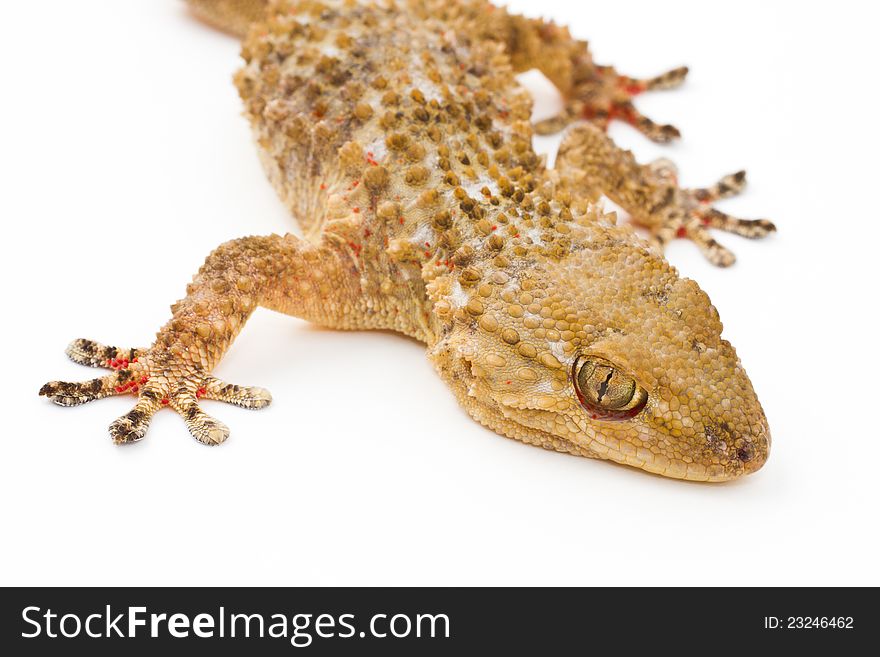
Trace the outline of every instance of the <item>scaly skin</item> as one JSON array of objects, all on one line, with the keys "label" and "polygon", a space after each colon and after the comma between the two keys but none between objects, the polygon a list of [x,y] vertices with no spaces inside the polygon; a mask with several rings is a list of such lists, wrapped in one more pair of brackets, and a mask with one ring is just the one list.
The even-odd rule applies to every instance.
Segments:
[{"label": "scaly skin", "polygon": [[[673,236],[690,237],[717,265],[731,264],[733,255],[708,237],[707,226],[757,237],[774,230],[770,222],[737,220],[708,206],[743,187],[741,172],[703,190],[679,190],[673,166],[663,160],[644,167],[612,143],[603,130],[612,117],[627,119],[655,140],[677,136],[672,126],[659,126],[638,114],[628,99],[644,89],[671,86],[684,76],[684,68],[645,82],[594,65],[585,45],[550,23],[518,17],[480,1],[414,0],[377,6],[363,2],[193,2],[199,15],[236,33],[262,12],[243,43],[244,66],[235,79],[269,176],[306,236],[247,237],[224,244],[209,256],[150,348],[120,350],[80,339],[67,352],[78,363],[111,368],[111,374],[87,383],[48,383],[40,393],[67,406],[115,394],[136,394],[136,408],[110,426],[115,442],[142,439],[153,414],[167,404],[183,416],[193,436],[208,445],[224,441],[229,430],[198,407],[203,396],[257,409],[271,401],[266,390],[224,384],[210,374],[257,305],[341,329],[389,328],[423,340],[436,368],[472,417],[501,434],[560,452],[613,460],[666,476],[720,482],[757,470],[767,459],[770,441],[766,418],[732,346],[722,339],[718,313],[693,280],[681,279],[657,249]],[[550,130],[578,117],[589,119],[566,134],[555,169],[549,171],[532,149],[531,101],[513,74],[533,66],[544,71],[569,100],[565,115],[541,127]],[[653,233],[652,246],[595,204],[602,193],[616,200]]]}]

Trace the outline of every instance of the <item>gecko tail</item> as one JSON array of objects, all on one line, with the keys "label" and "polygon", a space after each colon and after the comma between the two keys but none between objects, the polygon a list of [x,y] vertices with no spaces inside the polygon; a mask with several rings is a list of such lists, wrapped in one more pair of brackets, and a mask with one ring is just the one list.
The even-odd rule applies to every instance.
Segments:
[{"label": "gecko tail", "polygon": [[262,19],[269,0],[185,0],[193,15],[201,20],[215,27],[241,38],[245,36],[250,25]]}]

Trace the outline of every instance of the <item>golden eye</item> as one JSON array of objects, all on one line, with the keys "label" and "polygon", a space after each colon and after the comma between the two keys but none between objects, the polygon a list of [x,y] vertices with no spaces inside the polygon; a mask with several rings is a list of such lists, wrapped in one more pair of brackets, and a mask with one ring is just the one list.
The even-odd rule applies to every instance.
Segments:
[{"label": "golden eye", "polygon": [[638,384],[636,380],[605,359],[593,356],[585,356],[576,360],[573,371],[574,386],[580,403],[589,411],[594,419],[620,420],[633,417],[643,409],[648,399],[647,391]]}]

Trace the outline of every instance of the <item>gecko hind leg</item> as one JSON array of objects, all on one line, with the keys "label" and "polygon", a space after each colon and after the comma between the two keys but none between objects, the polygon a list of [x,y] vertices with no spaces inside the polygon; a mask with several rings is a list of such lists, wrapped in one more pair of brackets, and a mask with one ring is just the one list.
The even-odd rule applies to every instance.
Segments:
[{"label": "gecko hind leg", "polygon": [[645,91],[669,89],[679,86],[684,80],[688,71],[687,67],[679,67],[649,79],[638,79],[619,74],[610,66],[595,66],[586,71],[583,79],[576,83],[566,99],[566,107],[562,113],[554,117],[537,122],[534,127],[536,134],[544,135],[558,132],[579,119],[588,121],[605,131],[613,119],[623,120],[655,142],[666,143],[680,137],[680,132],[675,126],[668,124],[658,124],[638,111],[631,100]]},{"label": "gecko hind leg", "polygon": [[620,74],[611,66],[597,65],[593,60],[587,42],[573,38],[568,28],[543,20],[510,13],[504,10],[486,12],[481,9],[473,18],[483,38],[502,41],[514,70],[521,73],[535,68],[544,74],[558,89],[564,100],[564,110],[556,116],[534,123],[534,132],[543,135],[559,132],[575,121],[586,120],[604,130],[614,118],[625,121],[656,142],[668,142],[680,136],[678,129],[671,125],[658,124],[640,113],[632,102],[635,97],[646,91],[674,88],[683,82],[688,72],[687,66],[678,67],[651,78],[639,79]]},{"label": "gecko hind leg", "polygon": [[143,438],[155,412],[165,406],[170,406],[182,416],[191,434],[202,443],[211,445],[223,442],[229,436],[229,430],[223,423],[203,412],[198,405],[200,399],[223,401],[246,409],[262,409],[271,403],[271,394],[263,388],[242,386],[227,383],[210,374],[188,378],[188,383],[179,383],[176,387],[164,376],[151,376],[149,371],[157,369],[146,349],[122,349],[85,339],[76,339],[66,348],[66,355],[79,364],[112,370],[111,374],[82,382],[49,382],[40,389],[39,394],[62,406],[73,406],[108,397],[132,393],[138,399],[133,409],[110,424],[111,439],[118,444],[135,442]]}]

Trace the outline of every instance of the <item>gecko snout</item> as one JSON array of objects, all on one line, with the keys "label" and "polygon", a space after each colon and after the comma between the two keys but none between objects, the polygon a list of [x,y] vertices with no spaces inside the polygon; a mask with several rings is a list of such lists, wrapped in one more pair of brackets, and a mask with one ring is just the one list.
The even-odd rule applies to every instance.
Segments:
[{"label": "gecko snout", "polygon": [[705,448],[712,462],[720,457],[727,465],[728,478],[733,478],[759,470],[765,463],[769,455],[771,440],[766,420],[761,411],[759,424],[740,428],[733,426],[726,420],[707,423],[704,427]]}]

